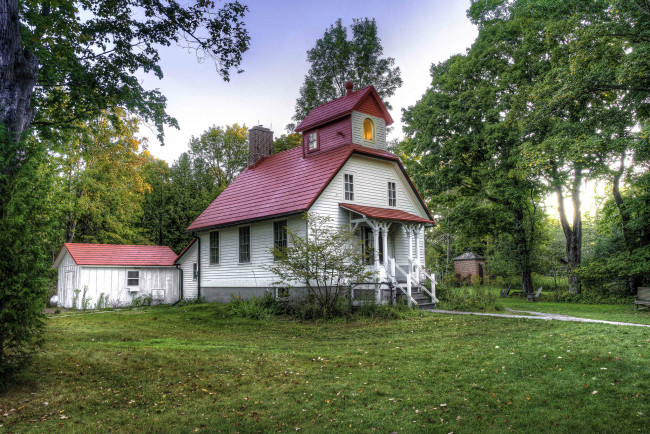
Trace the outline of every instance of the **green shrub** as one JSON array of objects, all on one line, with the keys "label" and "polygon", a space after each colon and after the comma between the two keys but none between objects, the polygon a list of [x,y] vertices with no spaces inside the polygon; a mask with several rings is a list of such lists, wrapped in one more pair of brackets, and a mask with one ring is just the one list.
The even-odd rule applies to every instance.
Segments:
[{"label": "green shrub", "polygon": [[373,298],[364,302],[357,307],[354,311],[354,316],[357,317],[386,320],[400,319],[406,314],[404,313],[411,311],[406,303],[399,303],[395,305],[385,305],[377,304]]},{"label": "green shrub", "polygon": [[282,312],[279,304],[275,299],[272,294],[267,293],[261,297],[252,297],[245,299],[239,296],[232,296],[228,308],[231,315],[247,318],[262,320],[267,320],[276,315]]},{"label": "green shrub", "polygon": [[437,295],[440,301],[440,307],[444,309],[457,310],[483,311],[496,309],[496,306],[498,298],[496,292],[487,287],[481,286],[461,287],[455,288],[444,285],[440,285],[437,289]]}]

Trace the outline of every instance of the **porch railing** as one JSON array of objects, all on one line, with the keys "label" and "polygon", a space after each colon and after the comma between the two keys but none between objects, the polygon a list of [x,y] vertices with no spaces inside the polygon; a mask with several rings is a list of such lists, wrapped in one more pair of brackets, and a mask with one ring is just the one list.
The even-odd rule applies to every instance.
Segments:
[{"label": "porch railing", "polygon": [[[416,276],[417,276],[418,282],[423,291],[428,294],[431,298],[432,302],[437,304],[439,301],[436,296],[436,285],[435,274],[431,275],[418,263],[410,259],[409,260],[411,264],[411,268]],[[423,276],[430,281],[430,290],[426,288],[426,285],[421,282],[421,278],[422,274]]]},{"label": "porch railing", "polygon": [[[412,275],[403,270],[396,262],[394,258],[388,257],[388,268],[386,271],[387,276],[390,281],[394,286],[402,291],[406,295],[409,308],[414,304],[417,305],[417,301],[412,297]],[[406,288],[402,283],[398,282],[397,277],[397,271],[403,274],[402,275],[406,276]]]}]

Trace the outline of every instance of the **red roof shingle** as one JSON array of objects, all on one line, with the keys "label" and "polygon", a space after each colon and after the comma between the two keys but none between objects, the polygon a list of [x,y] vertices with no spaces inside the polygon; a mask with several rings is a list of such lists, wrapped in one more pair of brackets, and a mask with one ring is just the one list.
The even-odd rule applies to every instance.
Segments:
[{"label": "red roof shingle", "polygon": [[431,224],[436,223],[432,220],[420,217],[416,215],[408,213],[404,211],[393,209],[358,205],[346,203],[340,203],[339,206],[370,218],[385,220]]},{"label": "red roof shingle", "polygon": [[345,145],[327,152],[303,158],[301,146],[270,156],[247,168],[228,186],[188,228],[189,232],[285,215],[296,214],[307,211],[325,187],[353,153],[396,161],[403,170],[398,157],[388,152],[357,145]]},{"label": "red roof shingle", "polygon": [[130,266],[173,266],[177,256],[168,246],[131,245],[96,244],[82,243],[64,243],[63,248],[67,249],[70,254],[77,265],[97,265]]},{"label": "red roof shingle", "polygon": [[387,125],[391,125],[393,121],[390,115],[373,86],[369,86],[353,92],[349,95],[345,95],[339,98],[326,103],[313,109],[295,129],[296,132],[300,132],[334,120],[349,114],[356,109],[367,96],[374,95],[378,102],[379,107],[383,113]]}]

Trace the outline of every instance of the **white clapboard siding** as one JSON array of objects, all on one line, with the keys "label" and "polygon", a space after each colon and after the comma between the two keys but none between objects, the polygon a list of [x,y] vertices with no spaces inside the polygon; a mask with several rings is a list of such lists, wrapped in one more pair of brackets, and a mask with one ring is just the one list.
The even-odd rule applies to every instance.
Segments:
[{"label": "white clapboard siding", "polygon": [[[81,308],[85,289],[85,297],[88,302],[86,308],[96,308],[101,295],[107,300],[106,307],[126,306],[131,305],[136,297],[142,297],[151,295],[155,297],[162,296],[156,302],[172,303],[178,300],[178,271],[176,267],[122,267],[100,266],[76,266],[76,270],[73,287],[69,291],[66,287],[65,267],[59,266],[59,273],[60,279],[59,286],[60,306],[68,308],[74,307]],[[132,288],[127,287],[127,270],[136,270],[140,271],[139,286]],[[77,305],[73,307],[73,298],[77,295]]]},{"label": "white clapboard siding", "polygon": [[[195,299],[198,295],[198,280],[195,280],[193,274],[193,268],[195,263],[197,263],[198,242],[195,242],[183,255],[179,262],[180,268],[182,270],[183,282],[183,299]],[[205,260],[207,261],[207,256]]]},{"label": "white clapboard siding", "polygon": [[65,248],[64,251],[64,256],[58,268],[58,273],[57,292],[59,299],[58,306],[70,306],[72,303],[72,298],[74,295],[74,289],[78,287],[78,279],[79,275],[78,270],[79,268]]},{"label": "white clapboard siding", "polygon": [[[355,111],[353,111],[351,116],[352,128],[352,143],[378,149],[385,150],[387,149],[386,136],[386,127],[385,120],[381,118]],[[375,140],[372,142],[366,141],[363,136],[363,122],[366,118],[370,118],[374,122],[375,128]]]},{"label": "white clapboard siding", "polygon": [[251,261],[247,263],[239,263],[239,226],[233,226],[218,229],[220,244],[219,264],[209,264],[209,247],[210,231],[200,233],[200,270],[201,287],[212,287],[216,288],[231,287],[271,287],[278,277],[264,267],[274,262],[271,252],[273,245],[273,221],[286,220],[288,227],[302,236],[305,232],[306,222],[301,216],[291,216],[289,217],[251,223]]},{"label": "white clapboard siding", "polygon": [[[428,217],[413,190],[396,163],[362,156],[353,155],[338,173],[311,207],[309,212],[332,216],[334,225],[339,226],[349,223],[349,212],[340,208],[339,203],[353,203],[358,205],[388,208],[388,181],[396,182],[397,205],[394,209],[404,211],[424,218]],[[408,239],[406,233],[401,224],[395,223],[391,229],[391,240],[389,247],[389,253],[394,253],[398,263],[405,268],[408,263]],[[354,182],[354,201],[345,200],[344,189],[344,177],[346,173],[352,174]],[[424,238],[420,233],[420,248],[422,265],[424,263]],[[413,243],[413,258],[417,257],[415,250],[416,244],[414,238]]]}]

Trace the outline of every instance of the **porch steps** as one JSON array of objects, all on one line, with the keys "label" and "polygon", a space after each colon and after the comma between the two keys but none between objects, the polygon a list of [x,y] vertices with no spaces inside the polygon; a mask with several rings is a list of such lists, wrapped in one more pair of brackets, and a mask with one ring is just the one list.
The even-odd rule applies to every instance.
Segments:
[{"label": "porch steps", "polygon": [[[418,286],[414,281],[414,286],[411,294],[419,309],[431,309],[436,307],[436,303],[432,303],[429,295],[422,291],[417,290]],[[406,288],[407,282],[397,282],[397,285],[401,286],[402,288]]]}]

